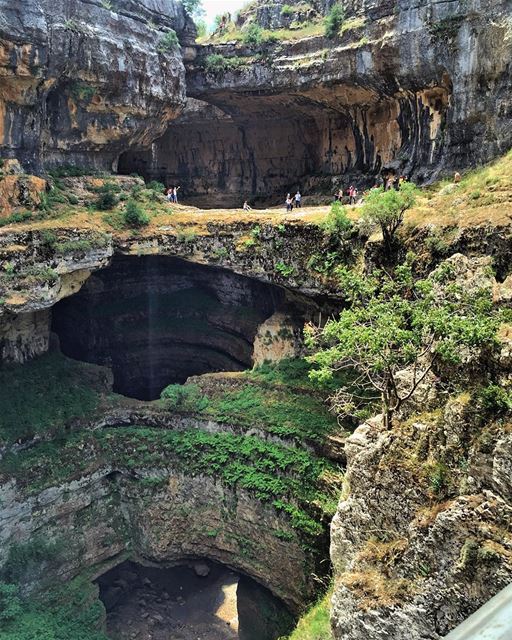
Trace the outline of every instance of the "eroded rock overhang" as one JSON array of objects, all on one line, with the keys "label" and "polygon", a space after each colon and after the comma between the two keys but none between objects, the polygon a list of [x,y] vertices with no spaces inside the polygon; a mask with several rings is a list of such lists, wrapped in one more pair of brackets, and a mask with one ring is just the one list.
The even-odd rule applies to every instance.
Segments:
[{"label": "eroded rock overhang", "polygon": [[180,3],[170,0],[123,2],[24,0],[19,1],[1,0],[0,5],[0,143],[5,155],[18,158],[27,170],[39,172],[64,163],[111,170],[122,150],[147,146],[165,131],[166,125],[181,111],[185,96],[185,75],[182,52],[176,47],[163,47],[158,44],[169,29],[175,30],[186,52],[187,45],[195,39],[195,28]]},{"label": "eroded rock overhang", "polygon": [[[181,184],[186,197],[204,206],[238,205],[245,196],[264,200],[298,187],[305,192],[324,191],[350,179],[369,186],[384,172],[403,173],[423,183],[442,172],[467,167],[488,160],[510,147],[510,115],[506,96],[510,89],[510,62],[512,54],[508,33],[510,13],[506,2],[470,3],[463,9],[451,3],[426,2],[409,6],[373,2],[362,5],[349,4],[347,19],[359,18],[357,29],[348,29],[338,40],[332,41],[320,36],[250,48],[237,43],[218,44],[200,48],[197,59],[188,66],[187,82],[188,103],[184,114],[171,123],[165,135],[154,144],[150,154],[122,154],[119,165],[122,172],[138,171],[147,176]],[[221,70],[209,68],[208,57],[214,54],[236,63]]]}]

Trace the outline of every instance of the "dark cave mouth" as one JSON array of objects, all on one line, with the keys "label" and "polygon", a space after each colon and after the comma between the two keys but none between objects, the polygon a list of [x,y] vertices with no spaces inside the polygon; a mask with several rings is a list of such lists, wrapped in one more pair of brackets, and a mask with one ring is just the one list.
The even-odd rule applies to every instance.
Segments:
[{"label": "dark cave mouth", "polygon": [[247,94],[218,89],[207,94],[200,92],[180,117],[170,123],[164,135],[153,144],[151,151],[129,150],[119,155],[117,169],[120,174],[138,173],[148,180],[160,180],[168,187],[181,186],[180,198],[188,204],[205,208],[240,208],[246,198],[255,206],[282,205],[287,192],[299,189],[304,196],[327,197],[354,182],[360,190],[370,187],[390,172],[407,175],[421,182],[434,172],[441,159],[450,91],[443,86],[430,86],[412,92],[390,87],[389,96],[368,88],[334,84],[326,88],[305,89],[296,94],[269,93]]},{"label": "dark cave mouth", "polygon": [[171,637],[183,640],[274,640],[289,633],[294,625],[294,619],[284,604],[256,581],[225,566],[199,558],[168,568],[141,565],[131,561],[126,561],[99,577],[96,581],[100,590],[100,597],[107,611],[107,632],[110,637],[120,640],[136,637],[140,640],[167,640]]},{"label": "dark cave mouth", "polygon": [[138,400],[155,400],[168,384],[183,384],[189,377],[206,373],[242,371],[253,366],[254,343],[259,327],[278,310],[295,319],[297,326],[301,328],[313,302],[277,286],[239,275],[225,269],[205,266],[166,256],[115,256],[110,266],[93,274],[78,293],[57,303],[52,312],[52,330],[58,337],[61,350],[68,357],[109,367],[113,371],[115,392]]}]

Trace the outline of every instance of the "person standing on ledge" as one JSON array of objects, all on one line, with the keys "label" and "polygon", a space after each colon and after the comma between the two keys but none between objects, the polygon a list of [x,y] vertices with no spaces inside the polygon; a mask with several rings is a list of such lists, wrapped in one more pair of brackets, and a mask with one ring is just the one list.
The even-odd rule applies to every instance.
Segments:
[{"label": "person standing on ledge", "polygon": [[297,208],[301,208],[301,195],[299,189],[298,189],[294,197],[295,203],[295,207]]},{"label": "person standing on ledge", "polygon": [[293,210],[293,202],[290,193],[288,193],[285,201],[287,213],[288,212]]},{"label": "person standing on ledge", "polygon": [[178,191],[180,188],[180,186],[175,186],[173,189],[173,202],[177,204],[178,202]]},{"label": "person standing on ledge", "polygon": [[166,192],[166,196],[169,203],[170,201],[170,203],[174,201],[173,188],[169,188]]}]

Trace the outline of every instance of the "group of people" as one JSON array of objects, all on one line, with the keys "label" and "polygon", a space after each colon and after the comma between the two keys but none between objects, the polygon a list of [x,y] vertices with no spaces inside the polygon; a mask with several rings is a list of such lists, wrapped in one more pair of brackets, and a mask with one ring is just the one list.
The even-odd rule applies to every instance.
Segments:
[{"label": "group of people", "polygon": [[[358,189],[354,185],[350,185],[350,187],[345,191],[349,199],[349,204],[355,204],[358,196]],[[344,198],[344,194],[343,189],[339,189],[334,195],[334,200],[336,201],[343,202]]]},{"label": "group of people", "polygon": [[292,211],[294,207],[301,208],[301,204],[302,196],[298,189],[293,198],[289,192],[285,198],[286,211]]},{"label": "group of people", "polygon": [[177,204],[178,202],[178,190],[181,188],[178,186],[174,186],[176,187],[171,187],[167,190],[166,195],[167,199],[169,202]]}]

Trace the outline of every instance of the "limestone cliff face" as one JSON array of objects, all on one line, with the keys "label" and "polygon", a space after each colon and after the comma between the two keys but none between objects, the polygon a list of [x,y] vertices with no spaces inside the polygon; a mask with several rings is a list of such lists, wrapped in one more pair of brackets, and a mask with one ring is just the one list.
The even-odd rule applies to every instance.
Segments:
[{"label": "limestone cliff face", "polygon": [[188,476],[170,468],[133,470],[118,468],[92,456],[90,472],[78,478],[29,493],[13,480],[1,480],[0,485],[2,504],[0,511],[0,566],[4,563],[10,546],[33,540],[54,540],[55,550],[47,553],[44,562],[17,577],[17,582],[26,590],[40,589],[53,580],[69,580],[77,575],[86,574],[94,578],[129,555],[142,563],[178,564],[186,559],[205,558],[220,562],[253,577],[285,602],[295,612],[305,605],[313,590],[308,557],[289,526],[286,516],[278,514],[270,505],[264,505],[248,492],[226,488],[221,482],[206,476]]},{"label": "limestone cliff face", "polygon": [[[440,392],[439,381],[434,379],[425,384],[424,395],[389,431],[383,429],[380,419],[374,419],[359,427],[346,442],[347,470],[343,495],[331,526],[331,557],[334,565],[335,581],[331,620],[336,640],[359,640],[365,636],[376,640],[439,640],[504,587],[512,581],[512,494],[510,480],[511,426],[496,407],[487,408],[471,392],[457,393]],[[468,377],[463,388],[468,389],[487,368],[498,372],[498,382],[506,389],[510,379],[510,339],[506,331],[501,333],[501,347],[492,359],[469,359],[461,375]],[[466,287],[493,283],[485,270],[485,260],[468,261],[460,255],[449,260],[459,270]],[[495,300],[506,299],[503,285],[494,282]]]},{"label": "limestone cliff face", "polygon": [[1,1],[0,6],[0,145],[4,150],[3,154],[19,158],[28,169],[37,170],[64,162],[111,169],[121,150],[146,146],[164,131],[166,125],[183,105],[185,93],[184,69],[179,47],[163,48],[158,44],[168,29],[174,29],[184,46],[194,38],[195,29],[180,4],[173,0],[115,1],[108,4],[96,1],[67,0],[63,2],[44,0]]},{"label": "limestone cliff face", "polygon": [[[186,194],[216,203],[218,194],[224,198],[263,197],[299,187],[306,192],[329,189],[353,180],[368,184],[386,170],[407,174],[420,181],[489,160],[512,146],[510,105],[512,45],[510,4],[505,0],[459,2],[370,0],[346,3],[346,30],[334,41],[321,36],[250,47],[235,43],[211,45],[200,50],[197,60],[188,68],[188,95],[203,101],[203,108],[194,102],[183,117],[174,121],[161,141],[155,144],[151,156],[124,155],[120,164],[128,172],[133,167],[147,174],[181,182]],[[219,71],[208,66],[208,55],[220,54],[234,63]]]}]

